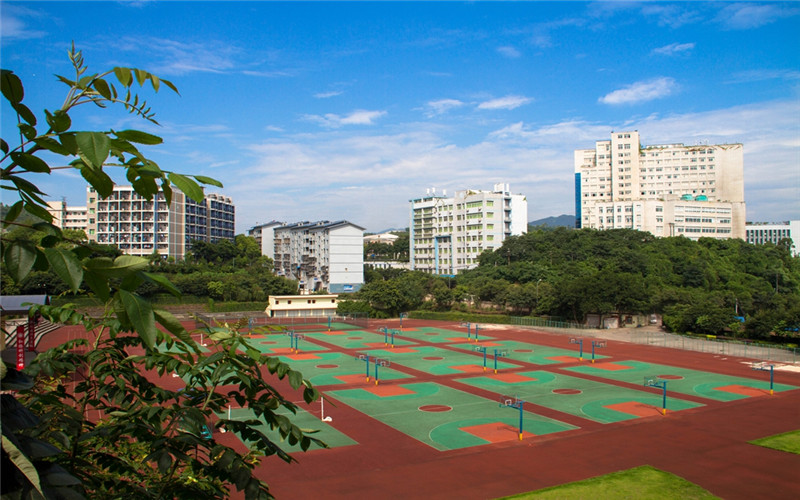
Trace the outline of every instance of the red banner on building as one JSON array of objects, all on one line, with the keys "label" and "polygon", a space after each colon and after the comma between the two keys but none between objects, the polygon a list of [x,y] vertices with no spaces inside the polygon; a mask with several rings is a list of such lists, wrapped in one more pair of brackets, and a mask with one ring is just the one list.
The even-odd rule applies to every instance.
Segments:
[{"label": "red banner on building", "polygon": [[32,317],[28,317],[28,343],[27,350],[31,352],[35,350],[35,330],[36,320]]}]

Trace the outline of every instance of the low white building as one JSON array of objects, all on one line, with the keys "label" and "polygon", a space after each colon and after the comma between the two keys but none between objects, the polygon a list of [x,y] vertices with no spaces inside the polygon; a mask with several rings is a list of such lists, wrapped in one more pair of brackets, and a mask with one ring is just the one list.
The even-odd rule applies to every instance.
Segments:
[{"label": "low white building", "polygon": [[268,305],[265,311],[269,317],[282,318],[331,317],[336,315],[337,305],[337,295],[333,294],[327,295],[296,295],[268,296]]},{"label": "low white building", "polygon": [[800,255],[800,250],[797,243],[800,238],[800,220],[792,220],[778,223],[747,223],[746,228],[746,242],[753,244],[759,244],[770,243],[777,244],[782,240],[789,239],[792,244],[791,252],[794,257]]}]

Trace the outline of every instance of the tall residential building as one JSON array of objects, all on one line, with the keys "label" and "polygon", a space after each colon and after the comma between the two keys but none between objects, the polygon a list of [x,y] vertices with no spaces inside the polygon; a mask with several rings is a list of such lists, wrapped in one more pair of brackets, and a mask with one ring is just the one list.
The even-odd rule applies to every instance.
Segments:
[{"label": "tall residential building", "polygon": [[147,200],[133,190],[132,186],[115,186],[109,198],[101,199],[90,185],[87,189],[87,217],[86,232],[89,239],[99,243],[116,245],[124,254],[145,256],[158,252],[161,256],[182,259],[189,248],[189,243],[194,240],[214,242],[224,239],[234,240],[235,208],[231,198],[217,194],[207,194],[205,199],[200,203],[193,201],[177,189],[173,189],[172,203],[167,205],[163,192],[159,192],[152,200]]},{"label": "tall residential building", "polygon": [[364,228],[346,221],[320,221],[277,225],[272,228],[274,235],[274,266],[276,274],[298,281],[301,292],[311,292],[326,290],[331,293],[342,293],[358,291],[364,283],[363,240]]},{"label": "tall residential building", "polygon": [[410,200],[411,205],[409,231],[411,269],[436,274],[452,275],[477,266],[478,258],[483,251],[498,249],[508,236],[524,234],[527,230],[527,198],[520,194],[511,194],[508,184],[495,184],[493,191],[471,190],[457,191],[453,197],[447,197],[445,192],[438,196],[434,190],[429,190],[425,197]]},{"label": "tall residential building", "polygon": [[257,225],[248,230],[248,236],[254,237],[261,250],[261,254],[268,257],[274,261],[274,252],[275,248],[274,235],[274,228],[285,225],[285,223],[276,221],[270,221],[272,222]]},{"label": "tall residential building", "polygon": [[777,244],[782,240],[790,240],[792,245],[791,251],[793,256],[800,256],[800,248],[797,247],[800,242],[800,220],[792,220],[778,223],[747,223],[746,228],[746,242],[753,244],[760,244],[769,243]]},{"label": "tall residential building", "polygon": [[576,227],[601,229],[626,228],[649,232],[657,236],[685,236],[692,239],[707,237],[722,239],[731,238],[745,238],[745,211],[743,169],[743,146],[739,143],[729,144],[686,146],[682,144],[641,146],[638,131],[612,133],[610,140],[597,140],[594,149],[577,149],[574,154]]}]

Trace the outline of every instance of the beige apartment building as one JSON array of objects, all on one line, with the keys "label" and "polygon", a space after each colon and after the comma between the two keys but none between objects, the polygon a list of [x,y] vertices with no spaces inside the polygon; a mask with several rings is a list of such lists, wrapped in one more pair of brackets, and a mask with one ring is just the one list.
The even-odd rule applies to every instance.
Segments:
[{"label": "beige apartment building", "polygon": [[594,149],[579,149],[574,151],[576,227],[600,229],[625,228],[649,232],[657,236],[685,236],[691,239],[706,237],[722,239],[731,238],[745,238],[745,212],[742,144],[699,145],[669,144],[642,146],[637,131],[612,133],[610,140],[596,141]]},{"label": "beige apartment building", "polygon": [[132,186],[115,186],[111,195],[102,200],[92,186],[87,186],[87,215],[86,232],[89,239],[98,243],[116,245],[124,254],[146,256],[156,252],[163,257],[183,258],[194,240],[208,241],[214,243],[223,239],[234,240],[235,208],[231,199],[223,195],[210,193],[199,204],[173,188],[171,204],[167,204],[163,192],[159,192],[153,199],[148,200],[135,192]]}]

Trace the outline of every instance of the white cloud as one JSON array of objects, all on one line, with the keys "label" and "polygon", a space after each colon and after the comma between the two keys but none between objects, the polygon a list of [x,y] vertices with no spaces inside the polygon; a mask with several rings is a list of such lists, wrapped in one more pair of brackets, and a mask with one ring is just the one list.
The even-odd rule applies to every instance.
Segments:
[{"label": "white cloud", "polygon": [[338,96],[343,94],[343,91],[330,91],[326,92],[322,92],[314,94],[314,97],[320,99],[324,99],[333,97]]},{"label": "white cloud", "polygon": [[644,81],[636,82],[620,89],[611,92],[603,97],[599,98],[599,102],[612,105],[644,102],[665,97],[673,93],[677,90],[678,86],[675,80],[669,77],[661,77]]},{"label": "white cloud", "polygon": [[665,46],[654,49],[652,51],[653,54],[669,56],[679,54],[690,51],[695,47],[695,43],[674,43]]},{"label": "white cloud", "polygon": [[373,125],[377,119],[387,114],[386,111],[357,110],[345,116],[330,113],[323,115],[304,115],[303,117],[305,120],[317,123],[326,128],[337,128],[346,125]]},{"label": "white cloud", "polygon": [[800,79],[800,71],[794,70],[781,69],[769,70],[764,69],[762,70],[752,70],[735,73],[727,83],[744,83],[761,81],[778,79],[779,80],[796,80]]},{"label": "white cloud", "polygon": [[497,48],[497,52],[504,56],[508,58],[515,59],[521,57],[521,53],[515,48],[511,46],[502,46]]},{"label": "white cloud", "polygon": [[478,105],[478,109],[493,110],[502,109],[511,110],[530,103],[534,100],[528,97],[513,95],[507,96],[482,102]]},{"label": "white cloud", "polygon": [[429,117],[443,114],[451,110],[464,106],[465,103],[456,99],[439,99],[441,100],[429,101],[425,106],[426,110],[425,114]]},{"label": "white cloud", "polygon": [[725,6],[719,13],[716,20],[726,28],[733,30],[743,30],[757,28],[764,26],[782,18],[796,16],[800,14],[800,10],[796,7],[786,7],[792,3],[783,4],[779,3],[736,3]]},{"label": "white cloud", "polygon": [[41,38],[47,35],[45,31],[29,29],[23,18],[39,18],[44,16],[38,11],[5,2],[2,6],[2,15],[0,15],[0,30],[3,42],[15,40],[23,40]]}]

